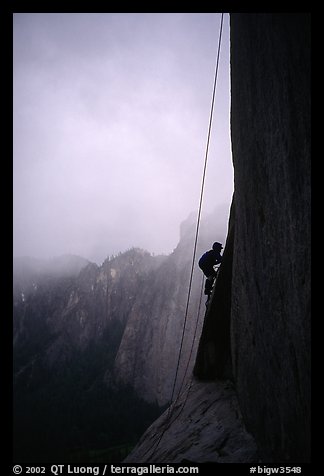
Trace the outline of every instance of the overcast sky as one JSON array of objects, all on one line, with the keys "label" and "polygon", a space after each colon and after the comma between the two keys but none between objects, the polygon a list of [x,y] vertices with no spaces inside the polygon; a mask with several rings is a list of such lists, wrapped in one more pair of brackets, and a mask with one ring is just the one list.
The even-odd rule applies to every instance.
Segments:
[{"label": "overcast sky", "polygon": [[[14,255],[47,258],[67,253],[77,254],[100,264],[107,256],[137,246],[156,254],[172,252],[178,243],[180,223],[193,211],[198,209],[210,109],[221,13],[126,13],[14,14],[14,94],[13,221]],[[215,208],[223,211],[218,223],[224,224],[227,220],[233,189],[233,173],[230,142],[229,19],[226,13],[224,24],[203,210],[207,213]]]}]

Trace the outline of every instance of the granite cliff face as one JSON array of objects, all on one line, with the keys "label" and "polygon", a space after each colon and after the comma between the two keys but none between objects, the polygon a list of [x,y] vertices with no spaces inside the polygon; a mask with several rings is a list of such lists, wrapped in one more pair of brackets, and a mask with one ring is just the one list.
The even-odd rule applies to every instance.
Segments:
[{"label": "granite cliff face", "polygon": [[[233,382],[242,418],[241,434],[248,430],[250,437],[239,442],[240,462],[250,462],[295,463],[310,462],[310,180],[310,16],[306,14],[250,14],[232,13],[231,18],[231,128],[235,186],[227,239],[222,262],[210,307],[206,313],[194,368],[194,379],[221,382]],[[128,462],[151,461],[159,455],[160,462],[179,461],[177,452],[170,449],[169,437],[176,448],[192,461],[221,461],[218,442],[223,429],[218,427],[219,419],[225,418],[226,410],[219,408],[215,414],[211,405],[202,401],[199,410],[192,393],[184,411],[188,416],[193,411],[196,418],[188,425],[184,421],[180,432],[179,420],[171,424],[154,452],[156,442],[152,441],[153,429],[156,440],[166,432],[163,418],[146,432],[138,446],[127,458]],[[207,414],[210,434],[209,449],[200,441],[199,423]],[[226,462],[235,462],[233,452]],[[191,438],[196,427],[199,437]],[[229,402],[232,396],[225,392],[225,399]],[[253,453],[253,439],[258,450]],[[219,391],[215,386],[214,395],[216,399]],[[214,442],[214,451],[209,451]],[[200,449],[197,455],[196,444]]]},{"label": "granite cliff face", "polygon": [[181,463],[251,463],[258,461],[258,451],[253,437],[246,431],[233,385],[230,381],[220,381],[200,382],[193,380],[186,387],[179,398],[149,428],[142,437],[137,446],[125,460],[125,463],[144,462],[148,461],[158,463],[164,462]]},{"label": "granite cliff face", "polygon": [[308,461],[310,457],[310,247],[311,241],[310,204],[310,19],[308,14],[231,14],[231,47],[232,135],[235,188],[235,230],[233,262],[231,328],[231,341],[233,372],[242,412],[247,426],[256,437],[265,460]]}]

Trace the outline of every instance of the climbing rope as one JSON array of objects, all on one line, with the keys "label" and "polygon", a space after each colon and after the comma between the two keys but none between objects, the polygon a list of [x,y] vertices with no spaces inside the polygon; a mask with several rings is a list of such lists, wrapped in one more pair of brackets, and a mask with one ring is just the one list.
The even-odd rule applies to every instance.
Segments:
[{"label": "climbing rope", "polygon": [[[201,215],[207,166],[210,140],[213,116],[215,97],[219,65],[220,51],[223,26],[223,20],[224,12],[221,16],[218,44],[216,63],[214,77],[213,89],[210,112],[207,138],[204,163],[200,195],[197,220],[195,235],[191,268],[184,320],[180,346],[178,355],[177,364],[170,402],[171,403],[168,409],[168,413],[166,418],[166,422],[170,421],[171,413],[171,408],[174,396],[179,369],[184,338],[188,315],[189,305],[191,294],[194,268],[196,257],[198,239]],[[162,432],[156,444],[154,445],[145,452],[144,456],[153,448],[151,455],[152,458],[165,433],[169,427],[168,423]],[[186,369],[176,401],[178,400],[188,367],[191,356],[191,352],[190,354]],[[200,308],[200,304],[197,318],[196,329],[197,329]],[[184,406],[183,404],[181,411],[177,416],[177,419]]]},{"label": "climbing rope", "polygon": [[205,155],[204,165],[203,172],[200,196],[196,228],[192,260],[189,284],[187,300],[186,305],[184,322],[177,364],[175,377],[172,392],[171,398],[171,402],[173,401],[174,393],[176,384],[184,338],[186,325],[188,316],[189,305],[191,294],[193,275],[195,263],[199,231],[203,199],[204,190],[207,166],[209,147],[212,123],[216,89],[220,52],[221,40],[222,36],[223,16],[224,15],[222,12],[221,17],[217,56],[214,79],[213,90],[209,122]]}]

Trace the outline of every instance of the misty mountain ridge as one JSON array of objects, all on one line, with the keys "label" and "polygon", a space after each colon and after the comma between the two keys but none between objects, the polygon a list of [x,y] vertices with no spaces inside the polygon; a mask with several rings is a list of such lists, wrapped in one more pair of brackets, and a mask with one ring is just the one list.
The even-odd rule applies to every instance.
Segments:
[{"label": "misty mountain ridge", "polygon": [[[63,277],[70,278],[77,277],[82,270],[88,266],[105,267],[117,258],[119,259],[119,265],[128,258],[133,251],[151,257],[157,267],[171,254],[155,254],[148,251],[137,246],[133,246],[125,251],[121,251],[105,258],[100,265],[84,257],[74,254],[64,254],[49,258],[38,258],[31,256],[23,256],[13,257],[13,276],[14,292],[19,287],[22,292],[27,292],[31,287],[35,288],[39,280],[58,278]],[[199,235],[205,244],[206,248],[210,248],[213,241],[219,241],[224,243],[226,234],[227,226],[226,215],[224,212],[224,205],[220,205],[214,209],[214,211],[206,215],[201,221]],[[190,252],[193,247],[193,243],[197,222],[197,212],[192,211],[185,220],[180,223],[179,232],[179,241],[171,255],[180,256],[183,260],[187,253],[182,251],[187,247],[188,251],[187,259],[190,259]],[[203,238],[209,235],[209,242]]]},{"label": "misty mountain ridge", "polygon": [[159,409],[140,400],[132,389],[115,383],[113,375],[113,364],[131,308],[136,297],[137,290],[146,279],[149,272],[155,265],[155,260],[148,253],[134,248],[117,257],[107,259],[100,267],[93,263],[81,261],[83,267],[76,274],[77,268],[55,267],[51,275],[47,266],[43,269],[27,267],[23,279],[14,280],[14,410],[15,455],[25,462],[33,460],[49,462],[58,457],[68,461],[79,458],[89,450],[100,449],[122,444],[134,444],[147,425],[159,414]]},{"label": "misty mountain ridge", "polygon": [[[169,256],[155,256],[139,248],[133,248],[106,259],[100,266],[76,255],[63,256],[51,261],[45,261],[23,258],[14,260],[14,304],[13,309],[14,355],[15,451],[23,459],[35,457],[41,447],[46,460],[55,454],[68,458],[74,450],[83,452],[91,448],[105,448],[118,444],[134,443],[170,399],[182,329],[195,229],[193,214],[181,225],[181,241]],[[202,274],[198,269],[193,283],[192,316],[195,320]],[[188,320],[188,332],[183,349],[184,356],[189,355],[195,322]],[[202,252],[212,244],[214,233],[199,238],[198,253]],[[47,428],[48,437],[38,430],[43,426]],[[186,365],[185,359],[180,366],[180,375]],[[58,443],[52,446],[53,438]]]}]

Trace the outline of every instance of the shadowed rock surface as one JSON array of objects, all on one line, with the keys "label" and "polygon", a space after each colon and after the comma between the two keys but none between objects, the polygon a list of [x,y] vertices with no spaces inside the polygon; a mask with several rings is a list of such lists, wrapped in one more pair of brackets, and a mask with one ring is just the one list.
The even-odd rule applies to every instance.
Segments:
[{"label": "shadowed rock surface", "polygon": [[235,229],[233,265],[231,327],[231,341],[233,372],[241,408],[247,427],[255,436],[264,459],[272,461],[309,461],[310,455],[310,285],[311,201],[310,164],[310,14],[231,14],[231,90],[232,94],[231,117],[235,189]]}]

